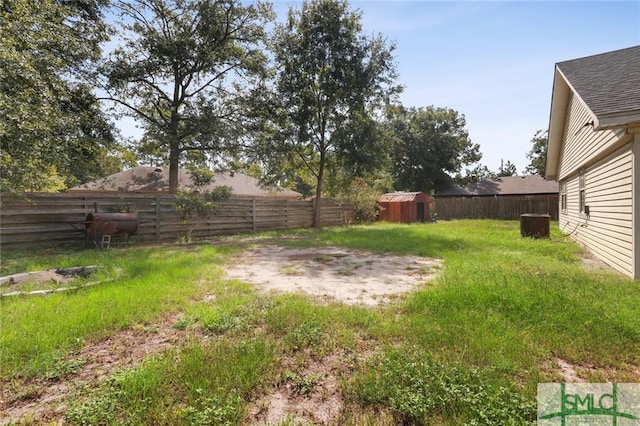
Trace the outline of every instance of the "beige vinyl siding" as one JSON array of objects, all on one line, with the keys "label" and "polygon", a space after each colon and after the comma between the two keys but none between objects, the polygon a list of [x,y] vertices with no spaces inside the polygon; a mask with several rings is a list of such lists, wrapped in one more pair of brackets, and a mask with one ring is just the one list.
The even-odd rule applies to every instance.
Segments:
[{"label": "beige vinyl siding", "polygon": [[593,118],[590,112],[575,94],[571,94],[568,107],[567,114],[568,119],[565,125],[564,138],[562,146],[558,175],[558,180],[563,180],[575,173],[587,163],[596,158],[626,135],[624,129],[612,130],[603,130],[595,131],[591,125],[585,125],[593,120]]},{"label": "beige vinyl siding", "polygon": [[579,213],[579,196],[578,173],[567,179],[568,208],[566,214],[560,216],[560,225],[563,232],[568,233],[598,257],[614,268],[628,275],[633,275],[633,267],[632,196],[633,192],[632,171],[632,146],[630,142],[617,151],[587,169],[585,175],[585,190],[586,204],[590,210],[589,218]]},{"label": "beige vinyl siding", "polygon": [[632,185],[633,189],[632,218],[633,251],[632,254],[633,272],[632,277],[635,279],[640,279],[640,187],[639,183],[640,173],[640,126],[630,126],[627,131],[633,135],[633,140],[630,142],[632,155],[632,172],[633,180]]},{"label": "beige vinyl siding", "polygon": [[576,231],[577,226],[581,223],[579,219],[579,185],[578,176],[577,174],[572,177],[565,180],[567,192],[567,207],[566,211],[561,211],[559,217],[559,224],[561,231],[567,234],[573,235]]}]

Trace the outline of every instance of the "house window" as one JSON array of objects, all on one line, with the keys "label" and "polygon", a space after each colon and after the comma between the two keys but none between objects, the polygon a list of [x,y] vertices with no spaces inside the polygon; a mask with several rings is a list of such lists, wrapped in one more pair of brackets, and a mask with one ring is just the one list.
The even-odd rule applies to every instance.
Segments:
[{"label": "house window", "polygon": [[560,193],[561,211],[566,213],[567,209],[567,186],[566,181],[560,183]]},{"label": "house window", "polygon": [[585,214],[585,204],[586,206],[585,199],[586,201],[585,194],[585,170],[581,168],[579,175],[579,210],[580,214]]}]

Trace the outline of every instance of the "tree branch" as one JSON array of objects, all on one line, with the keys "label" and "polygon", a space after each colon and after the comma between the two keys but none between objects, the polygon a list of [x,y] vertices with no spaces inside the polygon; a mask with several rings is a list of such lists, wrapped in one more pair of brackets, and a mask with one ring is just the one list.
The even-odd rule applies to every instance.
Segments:
[{"label": "tree branch", "polygon": [[203,84],[197,89],[191,93],[187,94],[183,94],[184,99],[190,98],[196,95],[209,87],[212,83],[218,79],[223,76],[228,72],[240,65],[239,64],[235,64],[221,71],[216,74],[210,79],[205,83]]},{"label": "tree branch", "polygon": [[107,100],[121,105],[129,109],[142,117],[146,120],[160,127],[162,123],[144,112],[138,108],[126,102],[116,98],[110,97],[97,97],[96,100],[100,101]]},{"label": "tree branch", "polygon": [[298,156],[302,161],[304,164],[314,177],[318,178],[318,173],[316,173],[315,168],[310,164],[306,158],[305,154],[299,150],[301,149],[295,146],[294,145],[293,150]]}]

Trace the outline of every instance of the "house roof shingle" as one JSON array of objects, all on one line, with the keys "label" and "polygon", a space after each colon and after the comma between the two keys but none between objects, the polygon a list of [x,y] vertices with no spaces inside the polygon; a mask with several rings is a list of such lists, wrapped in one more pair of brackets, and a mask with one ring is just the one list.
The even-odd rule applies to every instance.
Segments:
[{"label": "house roof shingle", "polygon": [[556,194],[559,192],[558,183],[554,181],[548,181],[538,175],[531,175],[529,176],[517,176],[503,177],[488,179],[475,183],[468,184],[463,187],[453,187],[435,194],[436,197],[475,196],[516,195],[527,195]]},{"label": "house roof shingle", "polygon": [[634,117],[640,114],[640,45],[628,48],[572,60],[556,63],[557,67],[577,93],[596,116],[599,122],[599,127],[613,126],[628,123],[630,116]]},{"label": "house roof shingle", "polygon": [[[169,169],[143,166],[138,166],[106,177],[71,188],[70,191],[114,191],[133,192],[156,191],[167,191],[169,186]],[[224,172],[215,174],[213,183],[203,189],[210,189],[220,186],[228,186],[232,188],[232,193],[236,195],[262,197],[266,196],[290,198],[299,198],[302,194],[294,191],[265,188],[261,187],[258,179],[239,173],[229,173]],[[178,174],[179,188],[184,189],[195,188],[188,170],[180,169]]]},{"label": "house roof shingle", "polygon": [[556,63],[554,75],[549,126],[545,178],[556,180],[557,176],[569,102],[573,93],[585,104],[592,118],[585,126],[591,124],[594,130],[622,128],[629,125],[640,123],[640,45],[628,48]]}]

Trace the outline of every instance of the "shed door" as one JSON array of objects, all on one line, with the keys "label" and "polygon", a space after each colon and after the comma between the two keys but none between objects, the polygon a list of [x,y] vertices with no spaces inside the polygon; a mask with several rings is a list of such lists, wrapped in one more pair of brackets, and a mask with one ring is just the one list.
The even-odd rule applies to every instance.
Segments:
[{"label": "shed door", "polygon": [[417,205],[417,221],[424,222],[425,220],[425,203],[423,202],[417,202],[416,207]]}]

